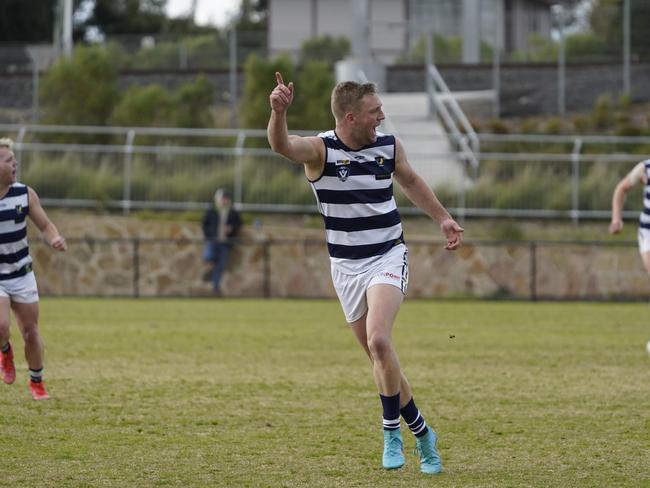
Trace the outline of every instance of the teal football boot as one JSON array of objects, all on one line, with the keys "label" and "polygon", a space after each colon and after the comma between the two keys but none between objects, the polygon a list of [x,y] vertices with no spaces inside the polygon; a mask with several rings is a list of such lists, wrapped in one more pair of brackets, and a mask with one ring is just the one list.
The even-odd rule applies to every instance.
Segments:
[{"label": "teal football boot", "polygon": [[403,449],[403,443],[400,429],[394,430],[384,430],[384,446],[382,462],[385,469],[394,469],[401,468],[405,463],[405,459]]},{"label": "teal football boot", "polygon": [[422,473],[429,474],[439,474],[442,470],[442,466],[441,459],[436,449],[437,439],[437,435],[429,427],[427,434],[421,437],[416,437],[416,448],[420,458],[420,469]]}]

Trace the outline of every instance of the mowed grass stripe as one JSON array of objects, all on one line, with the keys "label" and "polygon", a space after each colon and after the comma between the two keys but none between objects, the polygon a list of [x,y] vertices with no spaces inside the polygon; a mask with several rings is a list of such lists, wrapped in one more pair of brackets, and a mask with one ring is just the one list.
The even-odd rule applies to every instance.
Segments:
[{"label": "mowed grass stripe", "polygon": [[338,302],[323,300],[160,300],[44,299],[41,303],[41,329],[46,342],[46,380],[53,400],[40,403],[32,401],[26,386],[28,380],[19,332],[12,327],[18,377],[14,386],[0,385],[3,483],[10,487],[153,487],[157,486],[292,487],[440,486],[444,487],[547,486],[649,486],[650,419],[650,360],[644,346],[650,335],[647,304],[405,301],[393,334],[401,363],[413,387],[419,408],[439,434],[445,473],[432,479],[419,473],[412,436],[404,429],[408,464],[401,470],[386,473],[381,467],[381,410],[366,357],[345,325]]}]

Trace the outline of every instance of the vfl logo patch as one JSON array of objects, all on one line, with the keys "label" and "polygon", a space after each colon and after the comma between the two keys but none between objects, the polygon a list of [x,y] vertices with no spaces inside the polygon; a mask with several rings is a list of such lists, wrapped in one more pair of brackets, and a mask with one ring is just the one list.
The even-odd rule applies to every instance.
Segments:
[{"label": "vfl logo patch", "polygon": [[340,181],[345,182],[349,176],[349,171],[350,159],[345,159],[343,160],[337,160],[335,164],[336,164],[337,174]]},{"label": "vfl logo patch", "polygon": [[16,214],[14,219],[14,223],[19,223],[25,220],[24,210],[25,210],[23,206],[19,204],[15,206],[15,212]]}]

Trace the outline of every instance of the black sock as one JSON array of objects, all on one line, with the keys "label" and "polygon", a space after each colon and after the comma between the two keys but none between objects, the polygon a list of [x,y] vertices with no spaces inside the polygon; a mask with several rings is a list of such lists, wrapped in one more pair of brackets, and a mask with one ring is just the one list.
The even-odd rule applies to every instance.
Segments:
[{"label": "black sock", "polygon": [[399,391],[396,395],[388,397],[380,394],[380,398],[383,406],[383,426],[384,430],[396,430],[400,428]]},{"label": "black sock", "polygon": [[425,421],[415,404],[413,398],[399,411],[410,429],[416,437],[421,437],[427,434],[428,430],[428,427]]},{"label": "black sock", "polygon": [[4,354],[8,354],[11,349],[11,345],[10,342],[6,342],[8,343],[3,347],[2,347],[0,351]]}]

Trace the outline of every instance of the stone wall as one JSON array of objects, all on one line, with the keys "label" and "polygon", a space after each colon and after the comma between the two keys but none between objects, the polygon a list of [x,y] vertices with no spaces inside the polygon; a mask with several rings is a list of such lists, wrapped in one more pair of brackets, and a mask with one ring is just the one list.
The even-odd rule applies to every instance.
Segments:
[{"label": "stone wall", "polygon": [[[444,251],[441,242],[421,239],[408,240],[410,265],[409,298],[443,298],[466,297],[534,299],[646,299],[650,294],[650,280],[642,269],[635,243],[609,244],[580,243],[470,242],[457,252]],[[198,223],[162,222],[144,222],[123,217],[76,216],[64,218],[53,217],[70,242],[67,253],[54,253],[32,234],[31,248],[40,289],[43,296],[210,296],[210,285],[201,280],[204,268],[201,258],[203,245]],[[307,298],[335,296],[330,277],[327,252],[321,229],[269,228],[258,231],[246,227],[242,241],[236,248],[223,281],[224,295],[234,297],[286,297]]]}]

